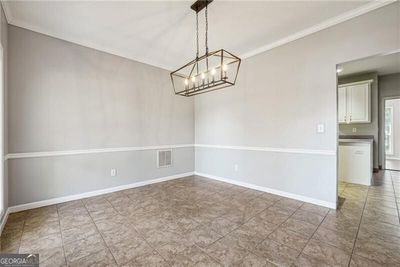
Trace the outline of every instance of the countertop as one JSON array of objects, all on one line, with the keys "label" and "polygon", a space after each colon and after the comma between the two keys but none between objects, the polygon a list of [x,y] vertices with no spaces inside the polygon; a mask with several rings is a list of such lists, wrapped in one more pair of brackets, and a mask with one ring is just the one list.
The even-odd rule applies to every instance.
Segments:
[{"label": "countertop", "polygon": [[374,140],[372,139],[339,139],[339,143],[373,143]]},{"label": "countertop", "polygon": [[374,139],[375,138],[371,135],[340,135],[339,138],[339,143],[373,143]]}]

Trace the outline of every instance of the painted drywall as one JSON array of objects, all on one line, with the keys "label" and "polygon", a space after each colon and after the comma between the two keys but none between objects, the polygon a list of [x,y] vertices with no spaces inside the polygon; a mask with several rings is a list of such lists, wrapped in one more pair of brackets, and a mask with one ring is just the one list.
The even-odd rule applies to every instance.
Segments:
[{"label": "painted drywall", "polygon": [[[364,136],[366,135],[374,137],[373,152],[373,167],[378,169],[379,142],[378,133],[379,129],[378,120],[378,77],[377,73],[367,73],[363,74],[350,75],[345,77],[340,77],[338,81],[339,85],[353,82],[369,80],[374,80],[371,84],[371,123],[343,124],[339,124],[339,135],[360,135]],[[356,128],[356,132],[353,132],[353,128]],[[346,63],[342,66],[345,67]]]},{"label": "painted drywall", "polygon": [[[393,74],[385,75],[378,77],[379,83],[379,128],[379,137],[381,144],[385,144],[384,143],[384,103],[385,99],[395,98],[396,97],[400,97],[400,73]],[[382,145],[379,150],[379,165],[384,168],[384,152],[385,154],[384,146]]]},{"label": "painted drywall", "polygon": [[[194,144],[194,109],[193,98],[176,97],[170,84],[169,71],[84,47],[13,26],[9,26],[9,55],[8,134],[9,153],[16,153],[151,146],[189,144]],[[193,148],[174,149],[174,165],[169,168],[157,169],[156,150],[107,153],[103,154],[77,155],[43,158],[9,159],[9,173],[10,177],[9,194],[10,206],[90,191],[156,178],[194,171],[194,153]],[[117,177],[110,177],[111,168],[117,168]]]},{"label": "painted drywall", "polygon": [[[4,63],[3,68],[3,80],[4,78],[3,85],[3,116],[4,134],[3,139],[4,153],[6,154],[8,150],[8,146],[7,123],[7,95],[8,79],[7,75],[8,69],[8,27],[4,11],[0,4],[0,42],[3,49],[3,59]],[[3,199],[2,200],[4,204],[4,213],[0,215],[0,226],[2,223],[4,218],[5,212],[8,207],[8,170],[7,165],[5,162],[3,172],[4,182],[3,186],[4,190],[2,195]]]},{"label": "painted drywall", "polygon": [[387,159],[388,158],[393,158],[397,160],[400,160],[400,98],[396,99],[392,99],[386,100],[385,104],[385,108],[390,106],[393,110],[393,123],[392,127],[393,143],[393,154],[390,155],[386,154]]},{"label": "painted drywall", "polygon": [[[253,57],[243,60],[237,83],[235,87],[195,97],[195,139],[197,144],[236,146],[245,146],[241,151],[235,151],[232,157],[232,149],[206,148],[196,148],[195,165],[196,172],[219,176],[283,191],[336,204],[337,189],[337,160],[335,155],[302,154],[300,166],[291,153],[280,153],[265,151],[248,153],[245,147],[297,148],[308,150],[326,150],[334,152],[337,150],[337,133],[336,64],[400,48],[400,36],[399,3],[395,3],[343,23]],[[318,123],[325,124],[325,133],[320,134],[316,132]],[[260,166],[255,167],[252,162],[258,162]],[[238,164],[238,171],[233,167]]]}]

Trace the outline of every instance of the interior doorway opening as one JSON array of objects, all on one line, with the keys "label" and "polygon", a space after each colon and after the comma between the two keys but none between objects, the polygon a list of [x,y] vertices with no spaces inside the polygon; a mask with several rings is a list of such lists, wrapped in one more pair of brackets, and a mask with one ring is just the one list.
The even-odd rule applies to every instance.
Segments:
[{"label": "interior doorway opening", "polygon": [[385,99],[384,106],[384,138],[385,160],[385,169],[392,170],[400,171],[400,96],[397,98]]}]

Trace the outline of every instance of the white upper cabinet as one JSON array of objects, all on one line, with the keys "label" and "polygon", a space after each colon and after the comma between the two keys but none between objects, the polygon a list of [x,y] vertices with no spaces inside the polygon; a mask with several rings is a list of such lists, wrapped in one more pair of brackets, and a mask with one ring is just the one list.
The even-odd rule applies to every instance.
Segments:
[{"label": "white upper cabinet", "polygon": [[346,123],[346,116],[347,110],[346,112],[347,105],[346,103],[347,99],[346,94],[347,88],[345,87],[339,87],[338,90],[338,117],[339,123]]},{"label": "white upper cabinet", "polygon": [[371,98],[370,85],[372,81],[364,81],[360,82],[342,85],[338,89],[338,117],[339,123],[371,123]]}]

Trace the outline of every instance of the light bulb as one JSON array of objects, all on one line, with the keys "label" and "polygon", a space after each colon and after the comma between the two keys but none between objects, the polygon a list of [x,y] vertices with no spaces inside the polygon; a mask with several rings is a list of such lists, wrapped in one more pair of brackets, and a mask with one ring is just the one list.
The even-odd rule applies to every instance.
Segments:
[{"label": "light bulb", "polygon": [[196,78],[194,76],[191,78],[191,80],[194,84],[196,80]]},{"label": "light bulb", "polygon": [[216,73],[216,71],[214,67],[211,71],[211,74],[214,76]]},{"label": "light bulb", "polygon": [[188,85],[189,83],[188,79],[185,79],[184,82],[185,85]]},{"label": "light bulb", "polygon": [[201,79],[205,80],[203,79],[205,79],[205,74],[203,73],[201,73]]},{"label": "light bulb", "polygon": [[222,66],[223,70],[223,71],[227,71],[228,67],[226,64],[223,64],[223,68]]},{"label": "light bulb", "polygon": [[337,71],[337,73],[340,73],[344,70],[342,68],[338,68]]}]

